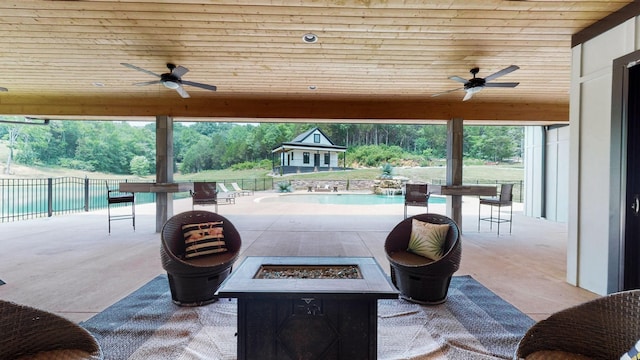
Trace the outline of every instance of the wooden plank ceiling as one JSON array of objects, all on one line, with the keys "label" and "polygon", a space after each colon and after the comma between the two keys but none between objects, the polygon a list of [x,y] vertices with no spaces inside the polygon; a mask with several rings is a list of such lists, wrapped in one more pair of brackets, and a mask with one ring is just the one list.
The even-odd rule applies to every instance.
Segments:
[{"label": "wooden plank ceiling", "polygon": [[[0,115],[24,115],[69,119],[152,119],[157,115],[170,115],[178,120],[251,121],[413,122],[426,123],[460,117],[468,121],[502,123],[567,123],[568,119],[572,35],[629,4],[632,0],[528,1],[476,0],[389,0],[383,1],[325,0],[95,0],[87,1],[1,0],[0,5],[0,60],[2,67],[0,85],[9,91],[0,92]],[[217,92],[184,85],[191,98],[182,98],[177,92],[160,84],[137,86],[132,84],[159,79],[152,75],[120,65],[126,62],[158,74],[167,72],[166,62],[189,68],[182,80],[217,85]],[[512,65],[521,67],[493,82],[520,82],[516,88],[485,88],[463,103],[463,90],[432,96],[464,85],[447,77],[456,75],[469,80],[471,67],[479,67],[481,78]],[[302,37],[310,32],[318,36],[315,43],[305,43]]]}]

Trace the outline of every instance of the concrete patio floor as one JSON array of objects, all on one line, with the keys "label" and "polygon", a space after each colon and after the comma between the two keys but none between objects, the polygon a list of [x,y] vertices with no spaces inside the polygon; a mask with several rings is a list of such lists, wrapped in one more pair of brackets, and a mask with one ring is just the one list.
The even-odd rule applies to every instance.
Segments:
[{"label": "concrete patio floor", "polygon": [[[89,318],[124,297],[164,271],[161,266],[159,252],[160,234],[155,232],[155,204],[136,205],[136,231],[129,220],[112,222],[112,232],[108,235],[106,210],[58,216],[0,224],[0,277],[6,284],[0,286],[0,298],[53,312],[78,322]],[[567,229],[565,224],[523,216],[519,206],[514,206],[513,231],[509,235],[508,224],[502,224],[500,237],[496,235],[495,223],[491,232],[486,222],[478,232],[478,203],[475,197],[463,197],[462,245],[463,249],[461,268],[455,275],[470,275],[503,298],[536,320],[544,319],[553,312],[597,297],[597,295],[565,282]],[[257,192],[250,196],[238,197],[235,205],[219,205],[219,213],[229,219],[240,232],[243,243],[239,261],[246,256],[374,256],[386,273],[390,270],[382,247],[387,234],[403,217],[403,205],[335,205],[270,202],[262,202],[262,198],[280,196],[272,192]],[[174,200],[174,214],[191,209],[191,199]],[[430,212],[445,214],[445,204],[430,205]],[[425,208],[409,207],[409,215],[422,212]],[[214,206],[197,206],[196,209],[214,211]]]}]

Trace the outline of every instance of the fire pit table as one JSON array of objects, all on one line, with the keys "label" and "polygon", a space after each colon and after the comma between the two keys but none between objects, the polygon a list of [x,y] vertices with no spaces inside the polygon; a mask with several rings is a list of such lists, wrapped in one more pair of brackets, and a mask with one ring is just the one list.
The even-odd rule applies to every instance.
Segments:
[{"label": "fire pit table", "polygon": [[289,359],[293,360],[314,359],[377,359],[377,299],[397,299],[398,293],[373,257],[247,257],[222,284],[217,293],[220,298],[238,298],[238,359]]}]

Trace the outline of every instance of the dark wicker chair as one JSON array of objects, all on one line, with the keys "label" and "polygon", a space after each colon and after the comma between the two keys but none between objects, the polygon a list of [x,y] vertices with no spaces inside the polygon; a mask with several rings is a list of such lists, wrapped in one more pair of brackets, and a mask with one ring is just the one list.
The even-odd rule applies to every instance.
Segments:
[{"label": "dark wicker chair", "polygon": [[407,206],[415,206],[426,207],[425,212],[429,213],[428,206],[428,202],[430,197],[430,193],[428,191],[428,184],[413,184],[407,183],[405,186],[404,216],[405,220],[407,217]]},{"label": "dark wicker chair", "polygon": [[22,305],[0,300],[0,359],[18,359],[24,357],[30,359],[56,359],[79,360],[93,360],[104,359],[99,345],[93,336],[85,329],[67,319],[45,311]]},{"label": "dark wicker chair", "polygon": [[605,360],[618,359],[624,354],[629,351],[640,338],[640,290],[632,290],[612,294],[557,312],[548,318],[533,325],[522,338],[517,348],[514,359],[561,359],[584,358]]},{"label": "dark wicker chair", "polygon": [[[461,245],[459,229],[456,223],[451,219],[443,215],[426,213],[410,217],[397,224],[387,237],[385,243],[385,252],[390,264],[391,280],[401,293],[401,297],[411,301],[423,304],[436,304],[443,303],[446,299],[452,275],[458,270],[461,259]],[[445,248],[448,249],[442,258],[436,261],[408,252],[407,249],[411,233],[413,219],[436,224],[449,224],[450,226],[447,236]]]},{"label": "dark wicker chair", "polygon": [[[223,280],[230,274],[233,264],[237,258],[241,247],[241,239],[240,235],[232,223],[221,215],[206,211],[196,210],[181,213],[173,216],[164,224],[161,234],[161,255],[162,265],[167,273],[173,302],[182,306],[199,306],[216,301],[215,292]],[[223,221],[223,233],[228,251],[223,253],[204,256],[194,258],[184,259],[185,247],[182,225],[208,222]]]}]

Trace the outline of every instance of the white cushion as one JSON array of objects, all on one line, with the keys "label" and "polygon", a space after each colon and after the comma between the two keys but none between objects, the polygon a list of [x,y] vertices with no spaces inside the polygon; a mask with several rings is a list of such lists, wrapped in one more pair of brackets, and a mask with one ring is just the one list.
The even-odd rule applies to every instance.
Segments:
[{"label": "white cushion", "polygon": [[435,261],[443,257],[446,252],[445,246],[447,235],[449,228],[449,224],[434,224],[413,219],[412,222],[412,229],[409,243],[407,251],[426,257]]}]

